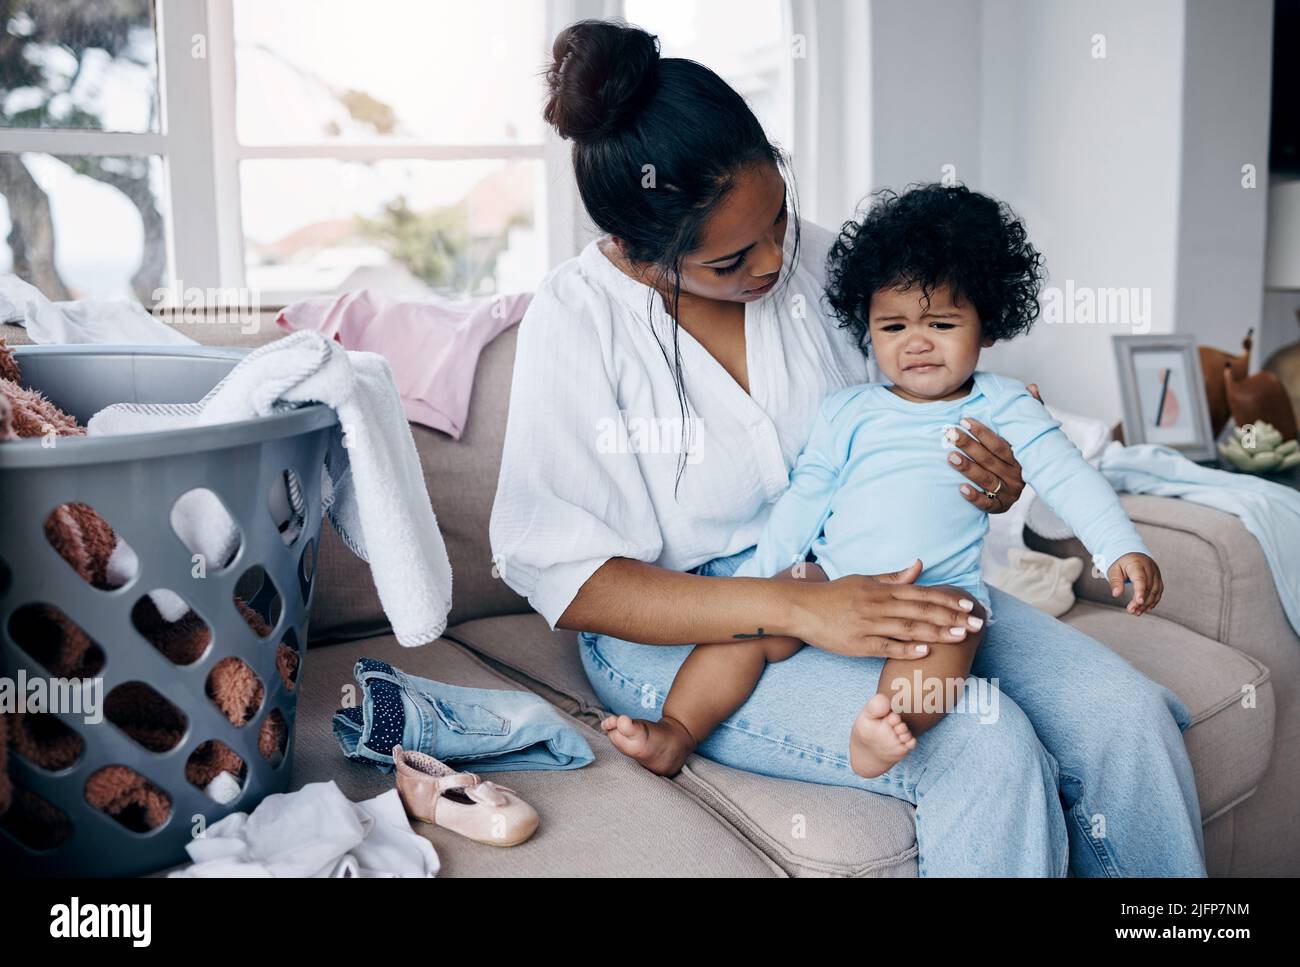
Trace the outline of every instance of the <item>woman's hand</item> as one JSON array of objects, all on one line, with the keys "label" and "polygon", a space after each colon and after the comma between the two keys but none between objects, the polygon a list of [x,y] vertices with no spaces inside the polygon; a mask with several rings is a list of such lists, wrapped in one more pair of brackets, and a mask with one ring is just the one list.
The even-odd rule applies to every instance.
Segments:
[{"label": "woman's hand", "polygon": [[983,621],[969,614],[975,602],[967,595],[913,584],[923,569],[920,560],[901,572],[876,576],[848,575],[831,582],[799,582],[795,636],[826,651],[856,657],[921,658],[931,647],[963,641],[969,630],[978,630]]},{"label": "woman's hand", "polygon": [[[960,490],[966,499],[989,514],[1004,513],[1019,499],[1025,487],[1020,465],[1007,441],[976,420],[965,418],[960,423],[970,432],[963,434],[954,429],[950,431],[950,440],[961,450],[950,453],[949,460],[954,466],[973,483],[961,485]],[[1041,403],[1042,399],[1036,384],[1030,384],[1027,389]]]}]

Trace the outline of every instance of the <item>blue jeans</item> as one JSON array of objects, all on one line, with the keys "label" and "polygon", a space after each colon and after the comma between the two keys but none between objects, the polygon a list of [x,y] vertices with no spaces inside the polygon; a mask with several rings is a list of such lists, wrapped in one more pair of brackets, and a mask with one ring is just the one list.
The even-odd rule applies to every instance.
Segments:
[{"label": "blue jeans", "polygon": [[[1172,692],[1145,677],[1107,647],[992,587],[993,613],[967,683],[968,709],[952,713],[919,737],[916,748],[884,775],[866,780],[850,770],[848,745],[851,723],[876,690],[885,659],[845,657],[807,646],[785,661],[768,665],[751,697],[698,748],[699,754],[725,765],[763,775],[826,784],[856,786],[914,804],[920,876],[1205,876],[1204,847],[1198,798],[1182,732],[1191,723],[1188,709]],[[582,664],[595,692],[610,711],[657,721],[671,683],[693,645],[651,646],[584,631],[579,637]],[[695,573],[729,577],[754,548],[700,566]],[[995,715],[979,714],[974,697],[979,692],[994,695]]]},{"label": "blue jeans", "polygon": [[407,674],[378,659],[361,658],[353,668],[362,698],[360,704],[339,709],[332,718],[333,733],[344,754],[354,761],[372,764],[384,772],[394,772],[392,750],[395,745],[443,760],[470,764],[475,772],[581,769],[595,758],[579,730],[551,704],[530,691],[464,688]]}]

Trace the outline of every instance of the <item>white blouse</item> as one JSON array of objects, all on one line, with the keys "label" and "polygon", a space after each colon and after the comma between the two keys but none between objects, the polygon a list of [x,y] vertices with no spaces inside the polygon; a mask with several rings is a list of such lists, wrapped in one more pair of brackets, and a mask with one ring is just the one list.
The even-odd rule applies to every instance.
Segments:
[{"label": "white blouse", "polygon": [[[610,557],[627,557],[682,572],[756,544],[775,500],[788,486],[790,470],[808,437],[820,401],[832,390],[877,379],[875,369],[823,304],[826,256],[835,236],[806,220],[802,226],[799,260],[791,275],[792,230],[786,233],[783,277],[769,293],[744,307],[749,394],[684,327],[678,330],[689,436],[683,449],[681,411],[670,365],[673,358],[671,320],[655,291],[620,272],[593,242],[544,277],[520,325],[501,468],[490,524],[490,542],[498,575],[548,621],[551,630],[588,578]],[[685,464],[676,498],[674,488],[679,461]],[[650,310],[660,339],[650,330]]]}]

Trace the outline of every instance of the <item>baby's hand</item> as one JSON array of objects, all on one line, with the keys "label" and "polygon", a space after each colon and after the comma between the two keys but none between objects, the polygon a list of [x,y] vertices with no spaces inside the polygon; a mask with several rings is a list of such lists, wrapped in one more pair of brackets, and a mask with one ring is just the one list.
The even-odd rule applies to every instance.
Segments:
[{"label": "baby's hand", "polygon": [[1113,597],[1121,596],[1126,577],[1134,585],[1134,596],[1125,609],[1136,617],[1155,608],[1163,594],[1163,580],[1158,566],[1154,560],[1145,554],[1131,553],[1122,556],[1113,563],[1108,572],[1108,577]]}]

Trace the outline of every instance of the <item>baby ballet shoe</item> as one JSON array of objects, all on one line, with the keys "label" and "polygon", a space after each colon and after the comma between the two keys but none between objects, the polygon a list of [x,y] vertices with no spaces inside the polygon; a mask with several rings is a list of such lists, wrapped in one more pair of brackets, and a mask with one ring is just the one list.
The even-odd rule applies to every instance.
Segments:
[{"label": "baby ballet shoe", "polygon": [[504,847],[517,845],[527,840],[539,826],[539,815],[511,789],[467,772],[459,773],[433,756],[395,746],[392,751],[396,772],[396,786],[407,813],[412,818],[445,828],[480,843]]}]

